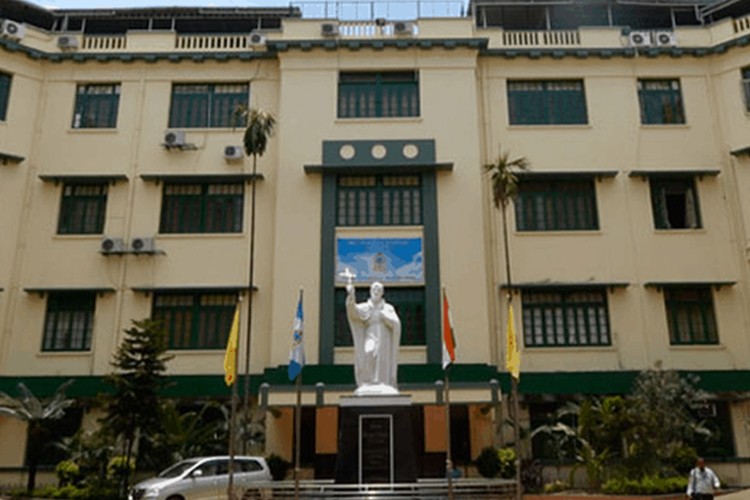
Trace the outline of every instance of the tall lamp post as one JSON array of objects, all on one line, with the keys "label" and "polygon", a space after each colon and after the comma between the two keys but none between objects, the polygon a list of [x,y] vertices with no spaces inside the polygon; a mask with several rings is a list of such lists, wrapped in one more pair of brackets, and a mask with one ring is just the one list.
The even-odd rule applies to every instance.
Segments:
[{"label": "tall lamp post", "polygon": [[[493,201],[495,208],[500,208],[502,216],[503,239],[505,266],[508,290],[507,299],[507,309],[509,316],[508,327],[506,335],[515,337],[512,321],[512,297],[511,290],[512,280],[507,221],[507,208],[509,203],[514,200],[517,194],[518,181],[516,172],[520,170],[527,170],[529,163],[525,156],[511,160],[509,151],[501,152],[493,163],[485,164],[483,168],[486,173],[490,175]],[[521,471],[520,463],[521,449],[519,419],[518,380],[516,371],[511,378],[511,398],[513,406],[514,438],[514,445],[516,457],[516,499],[521,500],[522,490],[520,477]],[[512,345],[517,349],[514,338],[508,337],[506,345]]]}]

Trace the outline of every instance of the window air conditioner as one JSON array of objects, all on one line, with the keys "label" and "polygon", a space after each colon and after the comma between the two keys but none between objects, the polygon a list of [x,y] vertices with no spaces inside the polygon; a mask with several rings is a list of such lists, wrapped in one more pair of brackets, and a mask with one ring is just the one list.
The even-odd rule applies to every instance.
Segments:
[{"label": "window air conditioner", "polygon": [[266,42],[266,38],[264,34],[257,32],[254,32],[250,33],[248,41],[251,46],[260,46],[265,44]]},{"label": "window air conditioner", "polygon": [[131,242],[130,248],[133,253],[153,253],[155,250],[155,243],[154,238],[150,237],[134,237]]},{"label": "window air conditioner", "polygon": [[398,21],[394,23],[394,33],[398,35],[413,35],[413,24],[409,22]]},{"label": "window air conditioner", "polygon": [[229,145],[224,147],[224,158],[227,160],[238,160],[244,158],[244,152],[242,146]]},{"label": "window air conditioner", "polygon": [[179,148],[184,147],[186,143],[185,132],[180,130],[167,130],[164,134],[163,141],[163,145],[167,148]]},{"label": "window air conditioner", "polygon": [[101,241],[100,245],[100,249],[101,253],[106,254],[114,254],[123,253],[125,250],[124,242],[122,238],[104,237]]},{"label": "window air conditioner", "polygon": [[674,32],[668,31],[659,31],[654,34],[654,38],[657,46],[676,46],[676,37]]},{"label": "window air conditioner", "polygon": [[339,33],[338,24],[334,23],[321,23],[321,34],[324,36],[337,36]]},{"label": "window air conditioner", "polygon": [[25,35],[26,27],[21,23],[12,20],[6,19],[2,19],[0,22],[0,34],[1,36],[15,40],[21,40]]},{"label": "window air conditioner", "polygon": [[647,31],[633,31],[628,34],[629,45],[633,47],[644,47],[652,45],[651,33]]},{"label": "window air conditioner", "polygon": [[62,49],[78,49],[78,40],[76,36],[72,35],[62,35],[57,38],[57,46]]}]

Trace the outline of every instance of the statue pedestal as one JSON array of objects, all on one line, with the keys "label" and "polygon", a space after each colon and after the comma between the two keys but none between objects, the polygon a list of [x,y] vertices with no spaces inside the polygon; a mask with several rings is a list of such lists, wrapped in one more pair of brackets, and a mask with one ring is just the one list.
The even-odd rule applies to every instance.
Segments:
[{"label": "statue pedestal", "polygon": [[362,396],[342,397],[340,401],[338,452],[336,462],[335,483],[371,484],[415,482],[417,478],[416,457],[413,436],[412,404],[410,395],[380,395],[378,396]]}]

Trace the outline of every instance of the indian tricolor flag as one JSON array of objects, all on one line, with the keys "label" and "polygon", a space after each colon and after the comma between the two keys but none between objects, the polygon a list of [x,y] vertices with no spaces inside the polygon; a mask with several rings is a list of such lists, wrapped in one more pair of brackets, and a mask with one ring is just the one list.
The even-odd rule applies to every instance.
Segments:
[{"label": "indian tricolor flag", "polygon": [[443,342],[442,365],[444,370],[455,361],[456,356],[455,354],[456,344],[452,316],[449,309],[449,306],[446,292],[443,289]]},{"label": "indian tricolor flag", "polygon": [[225,356],[224,360],[225,382],[227,386],[231,386],[236,381],[237,369],[237,352],[239,332],[240,314],[240,304],[238,301],[229,334]]}]

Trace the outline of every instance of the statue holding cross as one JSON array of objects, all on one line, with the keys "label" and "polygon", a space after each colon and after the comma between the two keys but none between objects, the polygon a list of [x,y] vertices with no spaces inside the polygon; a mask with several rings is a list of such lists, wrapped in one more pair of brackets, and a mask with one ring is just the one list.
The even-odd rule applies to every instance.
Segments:
[{"label": "statue holding cross", "polygon": [[397,383],[397,360],[400,343],[401,323],[395,308],[384,300],[384,286],[379,282],[373,282],[370,287],[370,298],[365,302],[356,304],[353,281],[356,275],[347,267],[340,275],[348,281],[346,287],[347,293],[346,302],[347,316],[353,340],[355,359],[355,377],[357,388],[354,395],[391,395],[398,394]]}]

